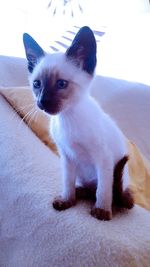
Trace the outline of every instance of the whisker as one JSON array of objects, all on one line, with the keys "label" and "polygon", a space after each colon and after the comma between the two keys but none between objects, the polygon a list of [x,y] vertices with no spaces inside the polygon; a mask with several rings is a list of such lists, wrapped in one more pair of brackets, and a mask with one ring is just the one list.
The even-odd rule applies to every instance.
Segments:
[{"label": "whisker", "polygon": [[31,113],[29,119],[27,122],[27,124],[30,128],[32,122],[35,121],[36,112],[38,111],[34,110],[33,111],[32,115]]},{"label": "whisker", "polygon": [[34,103],[30,104],[17,108],[17,111],[23,111],[29,108],[34,107]]},{"label": "whisker", "polygon": [[19,124],[19,129],[20,127],[25,120],[28,125],[28,118],[30,118],[30,117],[33,113],[35,109],[34,110],[34,106],[30,111],[25,114],[25,115],[21,120]]},{"label": "whisker", "polygon": [[35,122],[37,122],[38,117],[38,113],[39,115],[37,108],[35,111]]},{"label": "whisker", "polygon": [[22,112],[26,112],[24,111],[28,108],[34,107],[34,104],[33,103],[22,107],[16,108],[15,106],[15,111],[12,116],[12,120],[14,120],[18,115],[22,116]]}]

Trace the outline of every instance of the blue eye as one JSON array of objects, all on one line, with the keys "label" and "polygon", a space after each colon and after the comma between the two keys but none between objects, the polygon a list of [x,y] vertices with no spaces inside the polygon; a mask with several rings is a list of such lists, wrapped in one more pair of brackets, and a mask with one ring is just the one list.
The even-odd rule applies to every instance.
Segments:
[{"label": "blue eye", "polygon": [[37,89],[40,89],[41,87],[41,81],[39,80],[34,80],[33,83],[33,87]]},{"label": "blue eye", "polygon": [[56,88],[59,89],[64,89],[68,87],[68,81],[61,79],[60,79],[56,81]]}]

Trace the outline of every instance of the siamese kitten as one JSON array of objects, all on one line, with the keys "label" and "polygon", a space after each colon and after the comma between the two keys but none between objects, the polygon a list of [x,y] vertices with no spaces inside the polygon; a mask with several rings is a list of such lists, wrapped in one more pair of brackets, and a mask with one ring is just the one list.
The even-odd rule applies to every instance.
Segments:
[{"label": "siamese kitten", "polygon": [[[85,26],[80,29],[72,43],[65,53],[46,54],[43,50],[30,35],[25,33],[23,38],[28,64],[28,69],[30,73],[29,80],[37,101],[37,106],[51,116],[51,120],[50,131],[60,153],[63,169],[63,186],[62,195],[55,199],[52,206],[59,211],[72,207],[76,202],[76,197],[82,188],[86,188],[89,194],[95,190],[95,204],[91,211],[92,215],[101,220],[110,220],[112,217],[112,204],[129,209],[134,206],[132,195],[128,187],[128,182],[129,178],[127,161],[128,161],[127,151],[125,138],[120,130],[108,115],[107,115],[90,95],[90,85],[93,78],[96,65],[96,43],[94,35],[90,28]],[[75,189],[78,184],[79,191]]]}]

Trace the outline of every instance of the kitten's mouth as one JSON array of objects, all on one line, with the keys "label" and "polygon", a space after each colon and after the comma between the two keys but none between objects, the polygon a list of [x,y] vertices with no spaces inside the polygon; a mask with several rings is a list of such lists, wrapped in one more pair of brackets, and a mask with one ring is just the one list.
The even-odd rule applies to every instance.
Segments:
[{"label": "kitten's mouth", "polygon": [[48,105],[43,105],[41,102],[37,101],[37,105],[39,108],[40,109],[44,111],[46,113],[50,115],[55,115],[60,112],[60,106],[58,104],[56,105],[48,103]]},{"label": "kitten's mouth", "polygon": [[53,109],[46,110],[45,108],[44,112],[50,115],[55,115],[59,113],[59,110]]}]

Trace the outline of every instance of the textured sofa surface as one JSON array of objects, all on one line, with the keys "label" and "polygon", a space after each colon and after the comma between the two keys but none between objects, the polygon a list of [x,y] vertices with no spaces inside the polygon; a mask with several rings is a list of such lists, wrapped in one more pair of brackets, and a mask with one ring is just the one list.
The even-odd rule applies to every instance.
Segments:
[{"label": "textured sofa surface", "polygon": [[[90,216],[90,209],[93,203],[85,201],[78,202],[76,206],[63,212],[58,212],[53,209],[51,203],[54,197],[60,193],[61,187],[61,170],[59,158],[46,147],[21,120],[17,114],[0,95],[0,185],[0,223],[1,227],[0,238],[0,266],[5,267],[28,267],[32,266],[49,267],[57,266],[72,267],[81,266],[98,267],[113,266],[111,267],[138,266],[144,266],[149,267],[150,259],[150,213],[147,211],[137,206],[132,211],[121,213],[116,213],[111,222],[101,222]],[[103,96],[102,102],[104,106],[109,98]],[[15,78],[13,85],[21,85],[20,81],[15,83]],[[3,81],[3,85],[7,85],[7,81]],[[23,78],[26,83],[26,73]],[[0,77],[1,82],[4,78]]]}]

